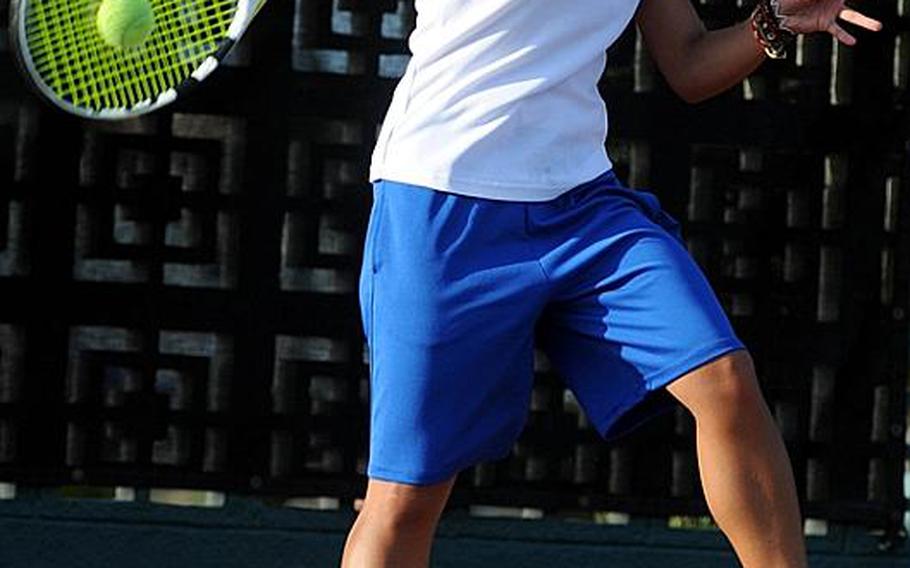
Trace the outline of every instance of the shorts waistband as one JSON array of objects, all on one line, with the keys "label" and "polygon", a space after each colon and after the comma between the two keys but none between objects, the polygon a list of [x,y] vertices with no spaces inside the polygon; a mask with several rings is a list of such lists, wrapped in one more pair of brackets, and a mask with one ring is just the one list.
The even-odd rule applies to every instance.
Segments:
[{"label": "shorts waistband", "polygon": [[572,205],[588,191],[596,188],[609,187],[623,187],[614,170],[610,169],[593,179],[578,185],[568,190],[554,199],[551,203],[559,206]]}]

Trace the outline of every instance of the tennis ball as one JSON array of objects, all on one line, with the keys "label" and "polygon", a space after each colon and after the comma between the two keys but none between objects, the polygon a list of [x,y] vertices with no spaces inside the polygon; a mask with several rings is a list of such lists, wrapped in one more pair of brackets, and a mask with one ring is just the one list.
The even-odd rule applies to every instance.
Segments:
[{"label": "tennis ball", "polygon": [[135,47],[142,44],[154,30],[155,20],[153,9],[149,0],[103,0],[98,10],[97,17],[97,28],[104,42],[112,47],[123,49]]}]

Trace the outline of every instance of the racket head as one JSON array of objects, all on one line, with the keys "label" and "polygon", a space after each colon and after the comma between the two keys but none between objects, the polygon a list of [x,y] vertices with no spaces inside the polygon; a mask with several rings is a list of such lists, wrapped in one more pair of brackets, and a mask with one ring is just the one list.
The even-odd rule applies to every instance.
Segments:
[{"label": "racket head", "polygon": [[10,8],[10,39],[18,64],[33,88],[41,97],[65,111],[84,118],[100,120],[121,120],[145,114],[161,108],[184,96],[216,69],[245,31],[266,0],[150,0],[156,19],[155,28],[143,44],[132,49],[118,49],[105,44],[97,30],[96,15],[102,0],[12,0]]}]

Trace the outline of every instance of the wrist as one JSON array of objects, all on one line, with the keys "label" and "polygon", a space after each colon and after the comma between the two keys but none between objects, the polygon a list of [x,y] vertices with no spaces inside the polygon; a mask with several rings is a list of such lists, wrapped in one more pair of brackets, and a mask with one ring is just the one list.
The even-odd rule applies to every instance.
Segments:
[{"label": "wrist", "polygon": [[782,59],[787,57],[787,49],[793,42],[796,35],[785,26],[785,17],[781,15],[778,0],[758,0],[757,4],[750,17],[750,25],[755,39],[766,55],[774,59]]},{"label": "wrist", "polygon": [[753,25],[751,13],[749,18],[742,21],[740,25],[743,29],[744,33],[748,35],[757,56],[763,60],[768,58],[767,52],[756,34],[756,31]]}]

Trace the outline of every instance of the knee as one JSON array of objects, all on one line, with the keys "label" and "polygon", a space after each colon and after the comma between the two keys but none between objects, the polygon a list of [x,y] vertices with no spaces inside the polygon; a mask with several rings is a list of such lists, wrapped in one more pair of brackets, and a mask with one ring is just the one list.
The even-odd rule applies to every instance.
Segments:
[{"label": "knee", "polygon": [[753,362],[748,352],[744,350],[738,350],[713,361],[694,372],[671,391],[688,409],[699,422],[735,422],[741,424],[751,416],[763,415],[768,411],[756,376]]},{"label": "knee", "polygon": [[420,531],[434,528],[444,508],[451,486],[451,482],[427,486],[421,486],[371,480],[363,506],[363,512],[377,522],[397,531]]},{"label": "knee", "polygon": [[735,408],[754,403],[763,399],[751,356],[744,349],[718,359],[711,370],[710,377],[706,384],[708,395],[712,397],[715,405],[723,405]]}]

